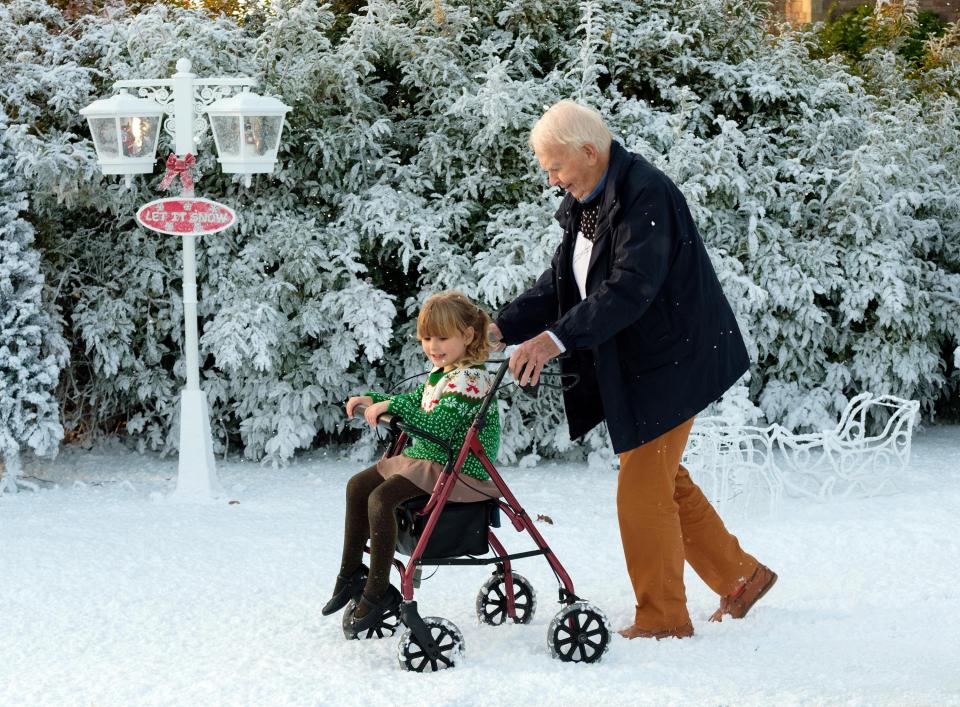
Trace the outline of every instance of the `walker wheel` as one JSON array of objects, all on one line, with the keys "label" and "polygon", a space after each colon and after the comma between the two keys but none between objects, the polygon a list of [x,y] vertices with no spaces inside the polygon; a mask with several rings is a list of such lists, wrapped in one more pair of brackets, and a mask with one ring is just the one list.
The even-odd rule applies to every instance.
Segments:
[{"label": "walker wheel", "polygon": [[399,627],[400,619],[399,608],[386,612],[378,624],[365,631],[355,634],[350,625],[350,619],[357,602],[352,598],[346,606],[342,615],[342,630],[346,639],[361,639],[382,638],[394,635]]},{"label": "walker wheel", "polygon": [[464,639],[458,628],[452,623],[440,617],[425,617],[423,621],[432,639],[433,646],[423,647],[411,629],[407,629],[401,637],[398,647],[398,657],[401,667],[405,670],[417,672],[432,672],[454,667],[463,654],[464,648]]},{"label": "walker wheel", "polygon": [[[505,575],[501,572],[495,572],[484,584],[479,591],[476,602],[477,616],[481,622],[492,625],[499,625],[504,623],[508,620],[507,607],[507,593]],[[532,621],[536,607],[536,594],[528,579],[512,571],[513,595],[516,616],[515,623],[526,624]]]},{"label": "walker wheel", "polygon": [[608,619],[600,609],[585,602],[576,602],[561,609],[549,625],[547,637],[547,643],[553,657],[565,662],[579,662],[590,663],[599,661],[610,645],[611,629]]}]

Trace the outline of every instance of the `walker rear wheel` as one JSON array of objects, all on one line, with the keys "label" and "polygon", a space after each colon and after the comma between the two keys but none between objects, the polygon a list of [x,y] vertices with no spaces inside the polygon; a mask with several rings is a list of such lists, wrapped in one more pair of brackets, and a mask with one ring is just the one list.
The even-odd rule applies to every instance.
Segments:
[{"label": "walker rear wheel", "polygon": [[[508,620],[507,605],[507,591],[505,574],[501,572],[495,572],[484,584],[479,591],[476,602],[476,609],[479,620],[484,623],[492,625],[499,625],[504,623]],[[536,594],[530,582],[524,577],[515,572],[511,572],[513,585],[513,597],[516,616],[515,623],[526,624],[532,621],[536,607]]]},{"label": "walker rear wheel", "polygon": [[386,612],[379,623],[371,628],[355,634],[350,626],[350,619],[356,604],[356,600],[351,599],[346,606],[342,615],[342,630],[346,639],[361,639],[382,638],[394,635],[399,627],[400,619],[399,608]]},{"label": "walker rear wheel", "polygon": [[585,602],[576,602],[563,608],[553,619],[548,629],[547,642],[552,655],[564,662],[579,662],[590,663],[599,661],[610,645],[611,628],[608,619],[600,609]]},{"label": "walker rear wheel", "polygon": [[398,647],[398,657],[401,667],[405,670],[417,672],[431,672],[454,667],[463,654],[464,646],[464,639],[458,628],[448,620],[438,617],[425,617],[423,621],[431,637],[431,644],[426,646],[422,645],[411,629],[407,629],[401,637]]}]

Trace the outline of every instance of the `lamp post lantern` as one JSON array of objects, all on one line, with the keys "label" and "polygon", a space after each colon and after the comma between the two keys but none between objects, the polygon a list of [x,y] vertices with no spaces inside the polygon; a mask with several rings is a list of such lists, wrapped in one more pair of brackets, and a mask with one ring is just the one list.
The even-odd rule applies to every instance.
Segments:
[{"label": "lamp post lantern", "polygon": [[206,112],[209,116],[222,170],[226,173],[243,173],[248,187],[251,175],[255,173],[272,172],[278,150],[284,117],[289,108],[276,98],[259,96],[245,90],[233,97],[221,99],[206,108]]},{"label": "lamp post lantern", "polygon": [[164,109],[155,101],[134,97],[124,90],[110,98],[95,101],[79,112],[87,118],[104,174],[130,175],[154,171],[155,155]]},{"label": "lamp post lantern", "polygon": [[[133,174],[154,172],[160,125],[175,139],[175,151],[166,161],[167,173],[160,187],[167,188],[179,177],[182,198],[153,201],[138,210],[137,219],[144,226],[158,232],[183,236],[183,278],[184,346],[186,384],[181,393],[180,416],[180,439],[176,496],[207,498],[222,493],[213,454],[207,398],[199,383],[196,268],[195,240],[198,236],[228,228],[236,219],[230,208],[206,199],[195,199],[191,171],[194,147],[206,125],[200,113],[207,112],[213,124],[215,140],[223,172],[245,174],[247,187],[252,173],[269,173],[274,169],[284,117],[289,108],[274,98],[262,97],[248,91],[257,84],[252,78],[199,78],[191,72],[191,61],[182,57],[176,64],[176,73],[169,79],[117,81],[113,87],[121,92],[109,99],[97,100],[80,111],[88,120],[100,164],[105,174],[123,174],[129,183]],[[232,127],[236,127],[239,144],[230,143]],[[128,90],[137,89],[140,98],[129,95]],[[232,91],[244,91],[230,99]],[[162,122],[163,113],[171,117]]]}]

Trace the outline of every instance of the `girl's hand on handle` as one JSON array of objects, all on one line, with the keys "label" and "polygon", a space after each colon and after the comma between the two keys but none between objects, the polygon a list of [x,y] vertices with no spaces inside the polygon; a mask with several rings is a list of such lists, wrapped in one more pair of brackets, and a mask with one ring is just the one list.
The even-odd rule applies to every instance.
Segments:
[{"label": "girl's hand on handle", "polygon": [[382,414],[386,412],[389,405],[389,401],[384,401],[369,405],[364,412],[364,418],[371,427],[376,428],[378,424],[377,418]]},{"label": "girl's hand on handle", "polygon": [[367,396],[356,396],[349,398],[346,404],[346,413],[348,418],[352,418],[354,414],[356,407],[360,405],[369,406],[373,405],[373,401],[371,397]]}]

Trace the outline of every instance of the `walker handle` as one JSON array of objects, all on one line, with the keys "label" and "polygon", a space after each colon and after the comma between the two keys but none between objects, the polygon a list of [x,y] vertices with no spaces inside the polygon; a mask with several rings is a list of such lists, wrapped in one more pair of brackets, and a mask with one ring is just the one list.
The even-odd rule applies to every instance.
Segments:
[{"label": "walker handle", "polygon": [[[442,439],[426,431],[413,426],[405,422],[397,415],[390,413],[382,413],[378,418],[378,423],[392,433],[404,432],[409,437],[418,437],[426,439],[437,445],[447,453],[448,457],[452,456],[452,452],[449,441]],[[354,417],[362,419],[363,412],[368,407],[365,405],[357,405],[354,411]]]},{"label": "walker handle", "polygon": [[[385,412],[378,416],[377,420],[380,426],[386,427],[391,431],[396,431],[397,429],[395,415]],[[364,413],[368,406],[361,404],[355,407],[353,415],[354,419],[364,420]]]}]

